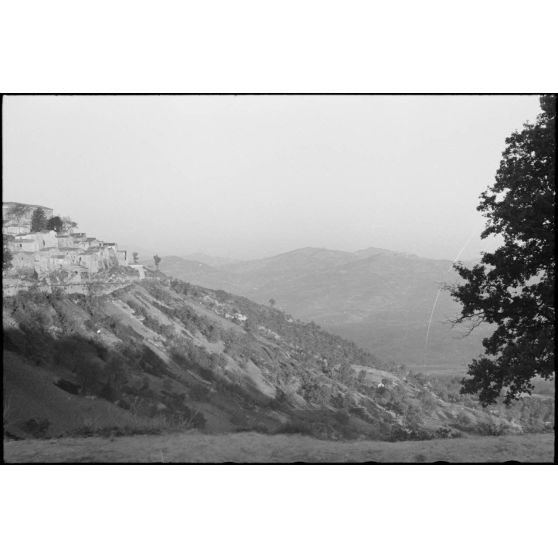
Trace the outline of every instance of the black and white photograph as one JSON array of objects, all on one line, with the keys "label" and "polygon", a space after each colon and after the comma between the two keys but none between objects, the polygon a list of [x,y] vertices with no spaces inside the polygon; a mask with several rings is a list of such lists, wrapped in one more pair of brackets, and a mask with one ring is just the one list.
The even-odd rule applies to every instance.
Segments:
[{"label": "black and white photograph", "polygon": [[0,466],[0,530],[3,556],[48,558],[153,557],[237,558],[334,557],[523,558],[551,556],[557,500],[555,418],[555,196],[557,80],[553,26],[558,10],[553,1],[337,0],[204,0],[36,0],[0,2],[0,171],[2,196],[3,426]]},{"label": "black and white photograph", "polygon": [[2,98],[3,322],[3,452],[5,463],[328,463],[553,463],[555,443],[554,282],[556,95],[376,94],[7,95]]}]

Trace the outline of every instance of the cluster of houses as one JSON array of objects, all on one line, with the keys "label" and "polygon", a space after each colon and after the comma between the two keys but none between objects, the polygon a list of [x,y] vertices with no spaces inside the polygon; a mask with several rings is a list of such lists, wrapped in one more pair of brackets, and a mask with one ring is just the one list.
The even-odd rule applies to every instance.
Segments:
[{"label": "cluster of houses", "polygon": [[12,270],[17,273],[25,270],[36,273],[39,278],[60,270],[68,272],[70,276],[81,278],[83,274],[95,273],[119,265],[128,265],[126,251],[118,249],[117,243],[104,242],[83,233],[74,232],[71,228],[65,232],[56,232],[52,230],[31,231],[31,223],[34,212],[40,208],[47,220],[53,217],[53,210],[47,207],[10,202],[3,202],[3,234],[7,239],[8,248],[12,254]]}]

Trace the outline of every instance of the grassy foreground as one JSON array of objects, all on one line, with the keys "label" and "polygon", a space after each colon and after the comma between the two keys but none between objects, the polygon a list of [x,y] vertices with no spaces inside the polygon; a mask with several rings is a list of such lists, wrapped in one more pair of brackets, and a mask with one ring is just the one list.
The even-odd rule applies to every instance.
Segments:
[{"label": "grassy foreground", "polygon": [[386,442],[374,441],[324,441],[299,435],[268,435],[250,432],[216,435],[189,432],[182,434],[129,436],[111,439],[98,437],[39,440],[4,441],[4,459],[6,463],[116,463],[120,462],[165,463],[175,462],[190,463],[281,463],[304,462],[312,463],[385,462],[425,463],[439,461],[459,463],[520,461],[518,462],[554,462],[554,433],[493,437],[472,437],[457,439],[441,439],[426,441]]}]

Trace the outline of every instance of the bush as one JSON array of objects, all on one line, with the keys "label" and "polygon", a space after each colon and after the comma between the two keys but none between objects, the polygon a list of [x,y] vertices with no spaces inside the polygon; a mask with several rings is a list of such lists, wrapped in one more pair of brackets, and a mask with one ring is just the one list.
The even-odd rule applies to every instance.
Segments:
[{"label": "bush", "polygon": [[36,438],[44,438],[47,436],[47,432],[50,426],[49,420],[45,418],[31,418],[24,423],[24,429],[27,433]]},{"label": "bush", "polygon": [[433,410],[436,406],[436,402],[434,397],[431,392],[425,390],[420,393],[419,398],[418,398],[422,405],[423,410],[428,412]]},{"label": "bush", "polygon": [[487,436],[497,436],[501,435],[505,433],[505,428],[502,424],[497,424],[491,421],[492,422],[481,422],[476,426],[475,431],[479,434]]},{"label": "bush", "polygon": [[275,433],[278,434],[301,434],[309,436],[314,436],[315,432],[315,429],[312,424],[302,420],[294,418],[290,420],[279,428]]},{"label": "bush", "polygon": [[190,398],[194,401],[208,401],[210,397],[210,389],[203,385],[195,385],[190,387],[189,394]]},{"label": "bush", "polygon": [[410,404],[407,408],[405,412],[404,419],[405,426],[411,430],[417,430],[421,428],[422,422],[422,418],[421,414],[420,409],[415,406]]},{"label": "bush", "polygon": [[350,421],[350,416],[348,411],[344,409],[339,410],[335,412],[335,413],[334,417],[337,422],[342,425],[347,425]]},{"label": "bush", "polygon": [[469,416],[469,415],[462,411],[458,414],[457,419],[457,425],[462,428],[464,429],[468,429],[472,427],[473,422]]},{"label": "bush", "polygon": [[443,426],[445,427],[440,427],[436,432],[436,436],[440,438],[457,438],[462,436],[461,432],[456,431],[451,428],[447,427]]},{"label": "bush", "polygon": [[193,410],[185,406],[183,410],[180,414],[169,414],[165,415],[165,420],[168,428],[181,430],[194,429],[204,429],[206,422],[205,416],[201,412]]},{"label": "bush", "polygon": [[82,386],[82,393],[95,395],[99,395],[103,389],[104,385],[103,378],[104,367],[102,361],[96,358],[88,358],[80,361],[75,370],[76,375]]}]

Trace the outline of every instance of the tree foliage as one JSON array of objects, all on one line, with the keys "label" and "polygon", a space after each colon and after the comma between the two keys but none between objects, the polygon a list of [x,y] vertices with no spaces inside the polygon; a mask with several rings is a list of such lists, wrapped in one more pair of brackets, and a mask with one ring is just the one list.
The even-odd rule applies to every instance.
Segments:
[{"label": "tree foliage", "polygon": [[49,230],[53,230],[58,233],[62,232],[64,225],[63,221],[62,220],[59,216],[55,216],[53,217],[47,221],[47,229]]},{"label": "tree foliage", "polygon": [[156,253],[153,257],[154,262],[157,270],[159,269],[159,265],[161,261],[161,257],[159,257]]},{"label": "tree foliage", "polygon": [[79,226],[78,225],[78,224],[69,217],[68,216],[64,216],[63,218],[62,216],[62,223],[61,232],[66,233],[70,233]]},{"label": "tree foliage", "polygon": [[504,243],[492,253],[483,253],[481,263],[470,269],[459,263],[454,268],[466,282],[451,289],[452,296],[463,305],[458,321],[472,320],[474,326],[482,322],[496,325],[493,334],[483,340],[485,355],[473,361],[469,366],[468,377],[463,380],[462,393],[478,393],[482,404],[492,403],[502,393],[507,404],[524,392],[530,393],[533,388],[531,381],[535,376],[549,379],[554,374],[554,327],[555,311],[554,292],[555,270],[554,246],[555,176],[555,140],[556,96],[541,96],[541,111],[535,124],[527,124],[506,139],[506,146],[494,185],[485,191],[477,208],[487,219],[487,225],[481,236],[500,235]]},{"label": "tree foliage", "polygon": [[11,206],[7,214],[8,219],[13,220],[19,225],[21,224],[27,214],[27,206],[22,204],[18,204]]},{"label": "tree foliage", "polygon": [[33,212],[31,222],[31,232],[38,232],[47,229],[48,220],[43,209],[39,207]]}]

